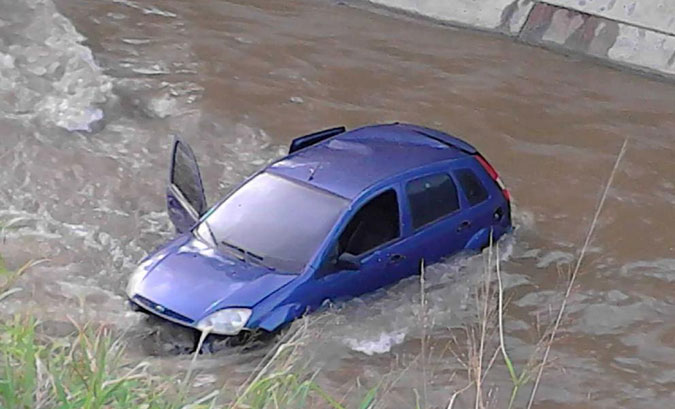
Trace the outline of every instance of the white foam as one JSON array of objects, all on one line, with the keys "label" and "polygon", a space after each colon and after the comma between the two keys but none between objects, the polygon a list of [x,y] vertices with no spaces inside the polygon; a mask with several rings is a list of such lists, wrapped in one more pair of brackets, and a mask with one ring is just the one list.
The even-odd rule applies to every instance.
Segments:
[{"label": "white foam", "polygon": [[540,256],[538,261],[536,265],[539,268],[545,268],[553,264],[560,265],[571,264],[574,260],[574,255],[571,253],[559,250],[553,250],[541,256]]},{"label": "white foam", "polygon": [[142,67],[132,67],[132,71],[138,74],[147,75],[163,75],[171,73],[166,67],[163,67],[159,64],[151,64],[153,65]]},{"label": "white foam", "polygon": [[66,17],[59,14],[51,0],[29,0],[18,2],[11,0],[0,0],[0,9],[4,11],[0,17],[0,110],[10,117],[25,116],[72,131],[90,131],[93,123],[101,120],[104,115],[102,107],[111,95],[112,82],[95,62],[91,50],[82,44],[85,39]]},{"label": "white foam", "polygon": [[[412,276],[390,287],[338,305],[337,315],[332,309],[327,313],[335,317],[335,322],[324,329],[327,338],[334,339],[352,350],[368,355],[384,354],[390,352],[395,346],[403,343],[410,339],[418,339],[423,332],[421,316],[420,276]],[[425,268],[425,292],[427,324],[426,331],[449,328],[474,322],[476,317],[474,293],[477,285],[481,285],[486,262],[486,254],[469,256],[460,255],[444,262],[430,265]],[[509,260],[513,253],[516,239],[512,234],[498,242],[500,258],[503,262]],[[503,266],[502,272],[506,289],[529,282],[528,276],[511,273],[507,267]]]},{"label": "white foam", "polygon": [[171,18],[178,17],[175,13],[160,9],[154,6],[144,7],[138,3],[132,1],[126,0],[113,0],[114,3],[122,4],[129,7],[139,10],[144,14],[149,15],[156,15]]},{"label": "white foam", "polygon": [[381,354],[389,352],[393,346],[400,344],[404,341],[406,334],[404,330],[389,333],[381,332],[377,337],[373,338],[358,339],[356,338],[345,338],[344,343],[353,350],[364,353],[365,354],[371,356],[375,354]]},{"label": "white foam", "polygon": [[121,41],[127,44],[134,45],[143,45],[151,43],[150,39],[130,38],[122,38]]},{"label": "white foam", "polygon": [[171,97],[167,94],[163,94],[150,100],[147,107],[151,111],[153,115],[159,118],[165,118],[172,115],[179,113],[177,100]]}]

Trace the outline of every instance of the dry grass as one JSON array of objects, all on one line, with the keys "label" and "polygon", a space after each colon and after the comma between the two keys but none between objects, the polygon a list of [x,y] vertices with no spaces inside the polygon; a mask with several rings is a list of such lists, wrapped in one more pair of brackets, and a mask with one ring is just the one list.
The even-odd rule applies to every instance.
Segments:
[{"label": "dry grass", "polygon": [[541,360],[533,388],[531,392],[527,407],[529,409],[532,407],[541,378],[549,356],[550,351],[566,309],[576,279],[578,275],[587,250],[592,238],[611,186],[622,159],[626,151],[628,141],[627,138],[624,142],[616,159],[614,165],[604,189],[593,218],[586,235],[578,258],[574,268],[571,272],[562,302],[555,320],[551,329],[550,334],[545,340],[546,345],[544,354]]},{"label": "dry grass", "polygon": [[[467,341],[465,346],[468,356],[466,360],[459,359],[466,370],[468,378],[466,386],[452,393],[447,408],[451,409],[457,397],[470,389],[474,391],[473,399],[475,409],[485,409],[489,407],[504,407],[511,409],[519,396],[523,396],[523,389],[532,382],[532,388],[526,396],[526,408],[531,409],[545,369],[549,363],[550,350],[555,341],[574,287],[575,281],[580,273],[583,260],[591,241],[617,171],[625,153],[628,141],[626,140],[620,149],[609,177],[604,187],[575,264],[567,273],[567,282],[563,292],[562,300],[554,319],[533,347],[530,355],[518,370],[510,355],[504,332],[505,302],[504,286],[500,261],[499,248],[491,242],[485,256],[485,265],[483,277],[475,293],[477,319],[478,325],[466,327]],[[511,387],[508,403],[491,400],[492,391],[485,380],[499,355],[509,375]]]}]

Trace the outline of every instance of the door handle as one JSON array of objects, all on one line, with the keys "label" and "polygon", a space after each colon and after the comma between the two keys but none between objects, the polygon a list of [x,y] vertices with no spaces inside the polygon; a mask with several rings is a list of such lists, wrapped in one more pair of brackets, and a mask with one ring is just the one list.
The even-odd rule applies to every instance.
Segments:
[{"label": "door handle", "polygon": [[459,232],[468,228],[471,226],[471,222],[468,220],[464,220],[466,221],[461,222],[459,226],[457,228],[457,232]]},{"label": "door handle", "polygon": [[395,264],[402,261],[406,258],[404,255],[398,254],[394,254],[389,257],[389,264]]},{"label": "door handle", "polygon": [[497,221],[501,221],[501,220],[503,216],[503,211],[501,207],[499,207],[494,211],[493,216],[493,220],[497,222]]}]

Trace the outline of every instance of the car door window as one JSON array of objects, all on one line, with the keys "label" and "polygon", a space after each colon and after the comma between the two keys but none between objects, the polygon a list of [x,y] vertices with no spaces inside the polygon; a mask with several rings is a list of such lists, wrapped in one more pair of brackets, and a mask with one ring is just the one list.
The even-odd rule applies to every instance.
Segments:
[{"label": "car door window", "polygon": [[200,183],[200,179],[199,170],[194,159],[194,155],[188,145],[178,141],[176,143],[173,162],[173,166],[171,170],[171,183],[183,194],[185,198],[198,214],[202,214],[206,210],[204,201],[202,187]]},{"label": "car door window", "polygon": [[399,215],[399,207],[396,192],[390,189],[373,198],[356,213],[340,236],[338,242],[338,255],[345,252],[355,255],[360,255],[400,236]]},{"label": "car door window", "polygon": [[413,225],[415,230],[456,211],[459,209],[459,204],[456,187],[453,181],[448,174],[442,173],[423,177],[409,181],[406,185],[406,192],[410,207]]},{"label": "car door window", "polygon": [[476,205],[484,201],[488,198],[488,194],[485,188],[473,171],[469,169],[460,169],[454,172],[466,197],[468,202],[472,206]]}]

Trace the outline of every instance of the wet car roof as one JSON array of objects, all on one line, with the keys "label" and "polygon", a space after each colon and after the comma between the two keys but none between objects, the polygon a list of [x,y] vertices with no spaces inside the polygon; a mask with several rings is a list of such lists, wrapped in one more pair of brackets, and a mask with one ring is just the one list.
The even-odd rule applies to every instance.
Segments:
[{"label": "wet car roof", "polygon": [[391,124],[365,127],[346,132],[310,147],[298,151],[271,165],[266,171],[307,183],[351,199],[370,186],[380,181],[419,167],[436,162],[466,156],[464,152],[438,140],[426,133],[433,130],[406,124]]}]

